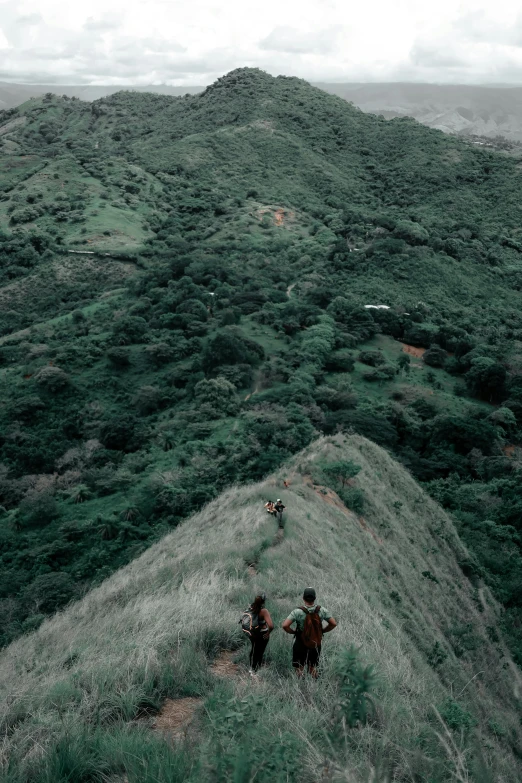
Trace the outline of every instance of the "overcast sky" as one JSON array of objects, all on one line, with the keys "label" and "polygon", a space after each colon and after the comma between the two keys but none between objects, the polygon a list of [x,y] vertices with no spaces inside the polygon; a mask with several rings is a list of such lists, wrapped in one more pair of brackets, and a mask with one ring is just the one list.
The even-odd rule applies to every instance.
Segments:
[{"label": "overcast sky", "polygon": [[273,74],[297,75],[312,81],[420,81],[452,83],[522,83],[522,4],[516,0],[439,0],[429,3],[424,0],[266,0],[259,2],[241,0],[91,0],[87,3],[69,0],[0,0],[0,81],[76,84],[137,84],[206,85],[233,68],[255,65]]}]

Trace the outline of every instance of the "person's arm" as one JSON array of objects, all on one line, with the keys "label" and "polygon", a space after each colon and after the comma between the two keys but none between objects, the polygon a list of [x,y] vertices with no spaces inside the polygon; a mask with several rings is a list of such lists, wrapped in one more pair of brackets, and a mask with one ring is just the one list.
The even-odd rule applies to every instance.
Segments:
[{"label": "person's arm", "polygon": [[263,635],[264,638],[268,638],[270,634],[274,629],[274,624],[271,617],[270,612],[266,609],[262,609],[260,616],[266,623],[268,629]]},{"label": "person's arm", "polygon": [[327,624],[323,629],[323,634],[327,633],[331,631],[335,628],[337,627],[337,623],[335,619],[331,617],[327,620]]},{"label": "person's arm", "polygon": [[287,619],[285,619],[282,625],[283,630],[287,633],[291,635],[295,635],[296,634],[296,630],[292,629],[292,627],[291,627],[294,622],[294,618],[290,615]]}]

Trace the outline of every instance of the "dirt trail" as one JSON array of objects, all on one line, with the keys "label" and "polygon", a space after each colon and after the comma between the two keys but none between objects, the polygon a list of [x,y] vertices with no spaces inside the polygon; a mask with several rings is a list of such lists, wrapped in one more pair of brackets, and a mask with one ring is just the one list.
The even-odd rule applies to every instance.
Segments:
[{"label": "dirt trail", "polygon": [[[196,711],[204,699],[193,697],[175,699],[166,699],[153,724],[153,729],[162,733],[174,739],[184,738],[191,729]],[[237,651],[227,649],[223,649],[209,667],[210,671],[214,676],[227,679],[246,677],[246,672],[234,660]],[[284,527],[279,525],[271,546],[274,547],[282,543],[284,539]],[[251,562],[247,568],[247,572],[250,577],[258,575],[257,562]]]},{"label": "dirt trail", "polygon": [[153,728],[161,733],[169,735],[174,738],[185,736],[193,720],[196,709],[202,702],[201,698],[189,697],[177,699],[167,699],[164,703],[153,724]]},{"label": "dirt trail", "polygon": [[286,293],[288,298],[290,298],[291,293],[295,286],[296,286],[296,282],[294,282],[287,287]]},{"label": "dirt trail", "polygon": [[210,671],[216,676],[226,678],[236,677],[239,673],[239,665],[234,662],[234,658],[237,652],[230,650],[222,650],[220,654],[210,666]]},{"label": "dirt trail", "polygon": [[[188,732],[192,729],[196,712],[204,700],[200,697],[186,697],[175,699],[166,699],[154,721],[152,728],[157,731],[174,739],[180,739],[186,737]],[[234,662],[235,651],[229,650],[222,650],[218,656],[209,667],[212,674],[221,678],[237,678],[240,674],[240,666]]]},{"label": "dirt trail", "polygon": [[244,399],[244,401],[248,401],[253,395],[257,394],[260,390],[259,384],[256,384],[255,389],[254,387],[253,391],[246,395],[246,396]]}]

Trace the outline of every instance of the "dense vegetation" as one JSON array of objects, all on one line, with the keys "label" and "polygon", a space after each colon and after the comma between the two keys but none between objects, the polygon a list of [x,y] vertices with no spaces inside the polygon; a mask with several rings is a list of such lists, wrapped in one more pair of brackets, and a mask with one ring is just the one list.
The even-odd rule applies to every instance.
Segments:
[{"label": "dense vegetation", "polygon": [[[0,624],[2,643],[9,642],[141,552],[148,545],[231,483],[261,478],[322,432],[358,431],[392,451],[455,518],[475,557],[461,565],[473,579],[486,579],[504,606],[514,654],[522,662],[519,628],[522,617],[521,465],[518,446],[522,439],[522,319],[519,289],[522,284],[521,173],[515,160],[428,129],[407,118],[385,122],[297,80],[246,69],[229,74],[199,95],[180,98],[120,93],[90,104],[49,95],[3,113],[0,167],[0,331],[0,461]],[[400,342],[427,349],[422,359],[403,353]],[[364,500],[354,492],[349,502],[361,513]]]}]

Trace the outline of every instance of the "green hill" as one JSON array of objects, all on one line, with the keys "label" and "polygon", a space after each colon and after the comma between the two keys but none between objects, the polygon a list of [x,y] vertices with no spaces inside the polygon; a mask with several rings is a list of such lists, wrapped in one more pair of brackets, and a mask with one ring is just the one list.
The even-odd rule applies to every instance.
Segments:
[{"label": "green hill", "polygon": [[[49,95],[0,114],[0,400],[0,635],[3,645],[36,627],[49,615],[107,577],[232,484],[261,479],[322,434],[358,432],[390,450],[449,512],[473,554],[472,570],[486,581],[503,607],[510,648],[520,664],[521,570],[522,317],[521,312],[520,170],[515,160],[468,144],[405,119],[385,122],[299,80],[243,69],[227,75],[199,95],[178,97],[120,92],[91,104]],[[362,500],[355,494],[346,501],[360,512]]]},{"label": "green hill", "polygon": [[[315,442],[280,471],[259,484],[233,487],[83,599],[44,623],[38,631],[15,642],[0,655],[3,781],[26,781],[186,781],[282,780],[382,781],[519,780],[521,744],[518,691],[521,678],[498,634],[499,611],[488,590],[463,574],[469,557],[450,519],[385,451],[363,438],[336,436]],[[290,666],[290,639],[278,628],[268,647],[268,666],[254,683],[246,673],[246,651],[236,623],[240,612],[258,589],[267,590],[269,607],[278,626],[299,599],[303,588],[315,584],[319,599],[338,620],[339,628],[325,639],[323,671],[319,682],[297,682]],[[357,667],[374,666],[375,682],[370,691],[376,708],[368,722],[357,722],[346,651],[351,645],[358,647]],[[350,512],[339,497],[346,491],[335,476],[346,460],[361,468],[349,489],[365,496],[365,517]],[[283,535],[276,535],[276,524],[263,509],[264,498],[279,493],[287,506]],[[233,661],[219,667],[224,651],[233,651]],[[327,474],[339,495],[325,484]]]}]

